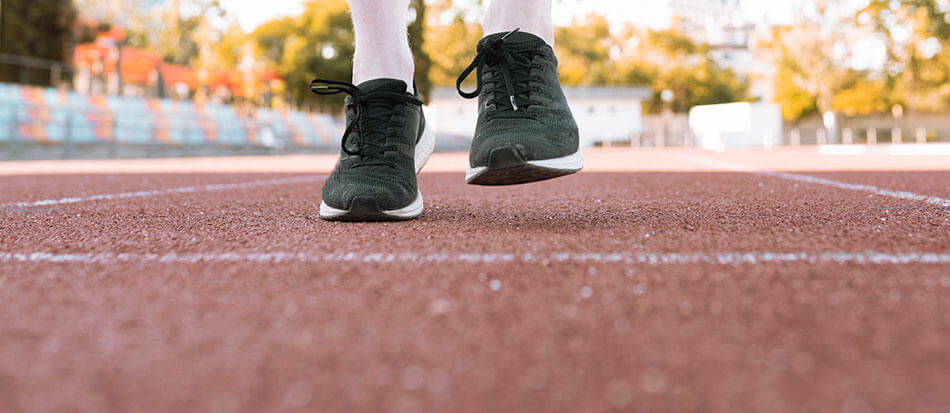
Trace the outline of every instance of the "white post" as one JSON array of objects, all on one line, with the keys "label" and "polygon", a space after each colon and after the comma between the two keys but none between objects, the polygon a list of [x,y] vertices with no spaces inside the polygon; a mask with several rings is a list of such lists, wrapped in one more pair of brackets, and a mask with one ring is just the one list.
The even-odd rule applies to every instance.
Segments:
[{"label": "white post", "polygon": [[896,127],[892,128],[892,143],[894,144],[898,144],[902,143],[902,129],[899,127]]},{"label": "white post", "polygon": [[801,134],[800,129],[796,128],[791,131],[790,136],[790,145],[793,146],[800,146],[801,144]]},{"label": "white post", "polygon": [[871,145],[875,145],[877,142],[877,132],[875,127],[869,127],[867,130],[867,144]]},{"label": "white post", "polygon": [[927,132],[926,128],[922,127],[918,127],[915,131],[916,142],[919,144],[923,143],[927,143]]},{"label": "white post", "polygon": [[818,145],[823,145],[827,144],[827,133],[826,129],[822,128],[818,128],[816,136],[816,140]]},{"label": "white post", "polygon": [[842,144],[849,145],[853,144],[853,132],[852,128],[848,127],[843,129],[842,134]]}]

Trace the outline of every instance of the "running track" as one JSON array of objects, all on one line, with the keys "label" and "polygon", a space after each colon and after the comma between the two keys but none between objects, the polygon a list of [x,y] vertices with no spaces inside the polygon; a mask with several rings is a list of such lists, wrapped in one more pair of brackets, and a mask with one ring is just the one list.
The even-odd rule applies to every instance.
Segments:
[{"label": "running track", "polygon": [[419,178],[427,209],[420,221],[355,225],[318,220],[319,190],[333,157],[302,157],[187,160],[28,162],[0,164],[0,400],[4,411],[200,411],[223,412],[304,411],[596,411],[935,412],[950,406],[950,303],[950,156],[818,156],[813,148],[715,153],[688,150],[590,151],[585,173],[535,185],[501,188],[470,187],[463,184],[464,154],[438,154]]}]

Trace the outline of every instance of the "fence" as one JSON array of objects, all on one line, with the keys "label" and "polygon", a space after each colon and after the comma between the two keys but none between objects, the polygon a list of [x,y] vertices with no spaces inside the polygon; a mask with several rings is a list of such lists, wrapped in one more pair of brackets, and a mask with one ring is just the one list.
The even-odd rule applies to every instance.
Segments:
[{"label": "fence", "polygon": [[694,145],[692,132],[689,126],[689,119],[687,114],[667,114],[663,115],[645,115],[642,120],[643,130],[631,138],[631,146],[638,147],[661,147],[690,146]]},{"label": "fence", "polygon": [[793,146],[815,144],[862,144],[917,143],[950,142],[950,114],[912,114],[899,118],[885,116],[839,117],[837,128],[829,132],[818,117],[808,118],[795,123],[786,125],[785,130],[784,143]]},{"label": "fence", "polygon": [[64,62],[10,54],[0,53],[0,81],[14,81],[21,84],[36,84],[49,85],[56,87],[60,85],[65,75],[67,77],[71,75],[72,67]]},{"label": "fence", "polygon": [[[784,124],[783,144],[791,146],[825,144],[869,144],[950,142],[950,114],[912,114],[899,119],[886,116],[848,117],[840,117],[836,130],[829,133],[822,124],[821,118],[813,117],[794,123]],[[689,146],[693,145],[693,135],[689,127],[688,114],[675,114],[671,116],[655,115],[644,115],[643,120],[643,130],[631,137],[631,145],[636,147]]]}]

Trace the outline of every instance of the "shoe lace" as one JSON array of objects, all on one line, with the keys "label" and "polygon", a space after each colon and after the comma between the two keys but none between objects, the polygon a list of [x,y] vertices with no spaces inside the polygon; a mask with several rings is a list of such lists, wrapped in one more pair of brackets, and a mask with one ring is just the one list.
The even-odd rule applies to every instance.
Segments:
[{"label": "shoe lace", "polygon": [[[527,108],[540,103],[528,99],[529,94],[536,90],[532,86],[532,82],[540,79],[530,76],[530,70],[534,67],[533,56],[541,56],[545,54],[537,49],[521,50],[513,50],[505,42],[508,37],[520,30],[516,28],[503,36],[487,41],[477,53],[472,62],[459,76],[456,84],[458,93],[463,97],[469,99],[477,97],[483,89],[482,72],[487,69],[492,75],[494,80],[499,71],[504,79],[506,96],[499,88],[494,89],[493,103],[499,108],[511,108],[510,112],[506,110],[502,112],[513,116],[519,111],[526,116]],[[476,71],[476,89],[471,92],[462,91],[461,84],[473,71]]]},{"label": "shoe lace", "polygon": [[310,90],[317,95],[330,95],[345,93],[352,98],[346,109],[348,113],[351,108],[355,111],[355,116],[350,117],[341,140],[341,148],[347,155],[358,156],[357,161],[353,162],[353,167],[376,165],[388,166],[395,169],[397,165],[385,156],[387,152],[395,152],[399,149],[394,145],[386,145],[386,139],[393,113],[393,105],[405,103],[422,106],[421,100],[409,94],[387,91],[376,91],[364,93],[352,83],[323,79],[315,79],[310,82]]}]

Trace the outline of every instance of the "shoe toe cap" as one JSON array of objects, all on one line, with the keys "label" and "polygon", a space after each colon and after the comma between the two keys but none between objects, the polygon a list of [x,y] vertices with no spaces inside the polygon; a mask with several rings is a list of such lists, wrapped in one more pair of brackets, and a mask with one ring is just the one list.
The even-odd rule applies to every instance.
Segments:
[{"label": "shoe toe cap", "polygon": [[492,127],[479,131],[473,139],[470,155],[470,166],[485,166],[489,164],[493,153],[506,148],[518,154],[525,160],[541,160],[561,157],[576,152],[578,145],[578,136],[576,130],[572,128],[558,128],[546,127],[539,123],[529,123],[521,122],[513,123],[509,122],[500,122]]},{"label": "shoe toe cap", "polygon": [[345,210],[350,210],[355,207],[362,208],[373,206],[378,210],[387,210],[398,209],[410,204],[415,199],[417,191],[409,185],[398,182],[385,182],[385,180],[362,177],[361,179],[338,182],[328,181],[324,186],[322,193],[323,202],[334,208]]}]

